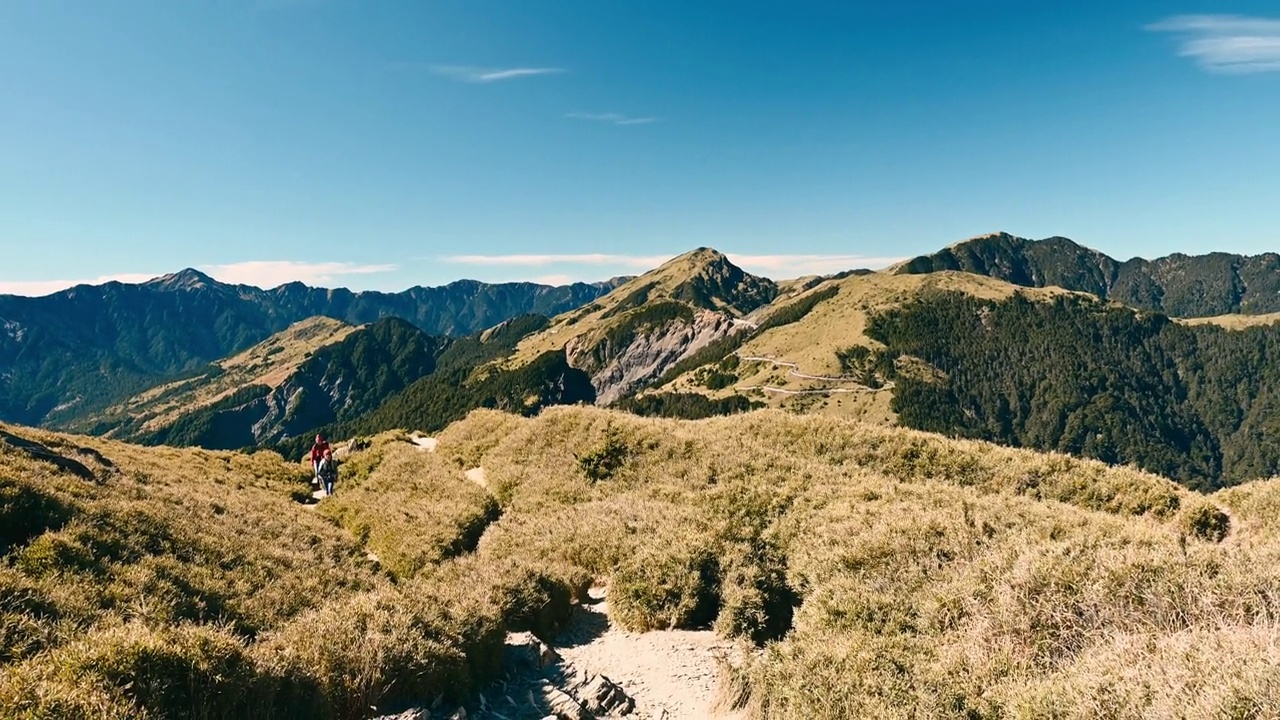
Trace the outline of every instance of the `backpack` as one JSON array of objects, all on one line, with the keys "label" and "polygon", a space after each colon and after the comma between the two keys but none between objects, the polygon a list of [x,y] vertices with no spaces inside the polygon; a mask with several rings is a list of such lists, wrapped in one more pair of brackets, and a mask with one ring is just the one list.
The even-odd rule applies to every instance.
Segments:
[{"label": "backpack", "polygon": [[317,475],[322,478],[336,478],[337,474],[337,465],[336,460],[326,458],[322,458],[319,465]]}]

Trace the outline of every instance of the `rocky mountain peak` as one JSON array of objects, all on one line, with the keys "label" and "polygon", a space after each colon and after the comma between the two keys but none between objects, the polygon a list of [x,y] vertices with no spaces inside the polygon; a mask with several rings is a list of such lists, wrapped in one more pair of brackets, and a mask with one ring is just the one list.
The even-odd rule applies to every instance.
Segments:
[{"label": "rocky mountain peak", "polygon": [[700,247],[672,259],[655,270],[640,277],[636,282],[652,287],[663,287],[671,299],[680,300],[700,309],[717,310],[740,316],[773,300],[778,292],[776,284],[771,280],[749,274],[733,263],[725,254],[709,247]]},{"label": "rocky mountain peak", "polygon": [[156,288],[171,291],[178,291],[183,290],[190,291],[207,289],[219,286],[218,282],[211,277],[193,268],[188,268],[178,272],[169,274],[154,279],[145,284]]}]

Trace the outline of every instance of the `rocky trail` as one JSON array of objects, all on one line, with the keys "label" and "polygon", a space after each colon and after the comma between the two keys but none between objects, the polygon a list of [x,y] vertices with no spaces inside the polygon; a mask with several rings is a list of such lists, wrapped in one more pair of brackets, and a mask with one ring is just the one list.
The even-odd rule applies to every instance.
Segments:
[{"label": "rocky trail", "polygon": [[[465,708],[436,707],[411,710],[379,720],[593,720],[597,718],[634,718],[638,720],[744,720],[745,715],[737,711],[717,708],[723,663],[735,660],[737,651],[734,643],[719,638],[712,630],[672,630],[632,633],[612,623],[606,587],[591,588],[588,598],[576,606],[568,626],[548,643],[527,633],[512,633],[506,638],[502,676]],[[483,468],[474,468],[465,473],[468,479],[484,487],[486,483]],[[414,437],[413,442],[424,451],[435,451],[436,441],[432,438]]]},{"label": "rocky trail", "polygon": [[510,633],[505,641],[503,675],[465,708],[436,707],[411,710],[377,720],[591,720],[607,718],[633,718],[637,720],[745,720],[745,713],[718,707],[721,662],[732,659],[736,647],[708,630],[630,633],[614,625],[610,619],[605,589],[593,588],[590,601],[577,606],[571,623],[550,645],[527,633]]}]

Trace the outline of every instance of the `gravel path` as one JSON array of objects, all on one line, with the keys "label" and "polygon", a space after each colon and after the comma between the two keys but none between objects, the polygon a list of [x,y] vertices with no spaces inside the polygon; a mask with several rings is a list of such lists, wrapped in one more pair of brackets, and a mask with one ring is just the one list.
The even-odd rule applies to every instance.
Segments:
[{"label": "gravel path", "polygon": [[590,591],[595,602],[576,607],[572,625],[557,641],[554,647],[561,656],[575,666],[608,677],[635,699],[639,713],[652,718],[739,720],[740,716],[732,712],[717,712],[715,708],[720,678],[717,658],[731,653],[735,645],[718,637],[711,631],[674,630],[631,633],[615,625],[610,621],[608,602],[602,589],[597,588]]}]

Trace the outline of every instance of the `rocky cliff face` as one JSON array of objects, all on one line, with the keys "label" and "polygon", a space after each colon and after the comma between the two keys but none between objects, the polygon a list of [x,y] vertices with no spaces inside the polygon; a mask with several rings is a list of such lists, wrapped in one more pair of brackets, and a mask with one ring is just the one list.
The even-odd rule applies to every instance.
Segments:
[{"label": "rocky cliff face", "polygon": [[601,352],[601,340],[593,336],[576,337],[566,345],[565,351],[571,366],[589,372],[599,404],[607,406],[644,382],[660,376],[673,365],[712,342],[741,329],[729,314],[713,311],[699,311],[690,318],[678,317],[666,323],[650,326],[638,332],[625,344]]}]

